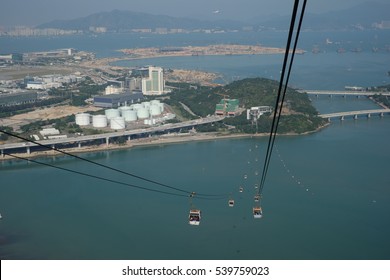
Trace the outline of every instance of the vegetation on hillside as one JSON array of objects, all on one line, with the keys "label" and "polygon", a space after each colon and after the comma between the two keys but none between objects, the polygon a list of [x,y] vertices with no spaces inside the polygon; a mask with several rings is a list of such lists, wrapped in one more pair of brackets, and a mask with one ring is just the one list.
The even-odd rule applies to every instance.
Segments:
[{"label": "vegetation on hillside", "polygon": [[[191,86],[187,84],[174,84],[175,90],[170,94],[168,103],[175,108],[181,107],[180,102],[189,107],[197,116],[202,117],[214,114],[215,110],[215,106],[222,98],[233,99],[239,99],[241,109],[244,109],[257,106],[268,106],[275,107],[279,83],[275,81],[263,78],[248,78],[223,86],[214,88],[197,86]],[[302,133],[312,131],[325,124],[325,120],[318,117],[318,113],[311,103],[307,95],[288,88],[284,104],[284,110],[278,128],[278,133]],[[273,114],[265,114],[258,119],[257,124],[247,120],[245,111],[241,115],[224,119],[224,125],[220,125],[208,126],[204,128],[199,128],[200,131],[208,131],[212,130],[216,131],[227,130],[237,133],[254,133],[269,132],[271,127]]]}]

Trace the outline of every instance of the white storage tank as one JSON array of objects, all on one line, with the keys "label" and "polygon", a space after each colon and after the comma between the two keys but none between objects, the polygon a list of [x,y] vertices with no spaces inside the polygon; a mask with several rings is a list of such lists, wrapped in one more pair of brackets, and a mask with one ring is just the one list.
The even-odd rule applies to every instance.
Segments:
[{"label": "white storage tank", "polygon": [[131,106],[122,106],[118,108],[121,114],[122,114],[123,111],[127,110],[131,110],[132,109]]},{"label": "white storage tank", "polygon": [[106,111],[105,109],[105,114],[107,118],[109,121],[113,118],[121,116],[120,115],[120,113],[118,109],[107,109]]},{"label": "white storage tank", "polygon": [[93,116],[92,117],[92,123],[93,127],[98,128],[102,128],[107,126],[107,117],[104,115],[95,115]]},{"label": "white storage tank", "polygon": [[161,114],[161,110],[159,105],[151,105],[149,109],[151,115],[154,116],[159,115]]},{"label": "white storage tank", "polygon": [[113,117],[110,121],[110,128],[113,129],[125,129],[125,119],[122,117]]},{"label": "white storage tank", "polygon": [[151,104],[151,102],[147,101],[140,103],[142,104],[144,108],[149,108]]},{"label": "white storage tank", "polygon": [[134,111],[135,109],[136,111],[142,108],[144,108],[143,104],[136,103],[138,104],[133,104],[132,106]]},{"label": "white storage tank", "polygon": [[140,120],[141,119],[149,118],[150,114],[149,113],[149,109],[145,108],[141,108],[137,110],[137,116]]},{"label": "white storage tank", "polygon": [[122,116],[125,120],[125,121],[129,122],[132,121],[136,121],[137,119],[137,111],[131,110],[123,110],[122,112]]},{"label": "white storage tank", "polygon": [[161,104],[158,104],[160,108],[161,112],[164,112],[164,103],[159,103]]},{"label": "white storage tank", "polygon": [[85,126],[90,124],[90,114],[86,113],[78,113],[80,114],[76,114],[75,120],[76,124],[81,126]]},{"label": "white storage tank", "polygon": [[159,105],[161,103],[160,100],[153,100],[149,102],[151,103],[149,104],[154,105]]}]

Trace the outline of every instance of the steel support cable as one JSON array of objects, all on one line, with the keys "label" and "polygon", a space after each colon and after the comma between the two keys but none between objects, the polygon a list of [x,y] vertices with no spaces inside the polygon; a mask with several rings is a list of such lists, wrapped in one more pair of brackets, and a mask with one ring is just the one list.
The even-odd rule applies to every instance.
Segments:
[{"label": "steel support cable", "polygon": [[[145,187],[127,183],[107,178],[90,174],[62,167],[57,166],[47,163],[42,162],[27,158],[18,156],[12,154],[6,153],[3,154],[17,159],[23,160],[37,164],[49,167],[68,172],[100,180],[125,186],[142,190],[163,194],[188,198],[189,196],[182,194],[158,190]],[[213,198],[201,197],[198,199],[205,199],[210,200],[223,199],[221,198]]]},{"label": "steel support cable", "polygon": [[[304,0],[300,17],[296,33],[293,49],[290,60],[289,67],[287,74],[286,82],[285,83],[279,110],[278,113],[275,130],[272,139],[271,147],[270,152],[270,157],[271,157],[273,149],[276,136],[276,134],[281,116],[282,111],[286,93],[291,72],[294,59],[297,46],[303,19],[306,6],[307,0]],[[264,178],[265,181],[265,179],[268,171],[269,161],[268,162]],[[263,183],[260,189],[259,188],[259,193],[261,193],[264,186],[264,181]]]},{"label": "steel support cable", "polygon": [[[53,150],[72,157],[107,169],[123,174],[151,183],[167,188],[191,195],[193,192],[182,189],[165,184],[140,176],[118,169],[90,160],[73,154],[48,145],[42,144],[36,141],[22,137],[6,131],[0,129],[0,132],[13,137],[20,139],[24,141],[29,142],[48,149]],[[225,197],[229,194],[209,194],[197,193],[197,196],[214,197]]]},{"label": "steel support cable", "polygon": [[[290,25],[288,38],[286,46],[285,53],[279,86],[278,91],[277,99],[275,103],[275,107],[273,119],[270,133],[267,147],[266,156],[264,162],[262,175],[261,179],[258,193],[261,194],[264,187],[265,179],[267,174],[271,156],[273,148],[274,141],[276,134],[281,112],[282,104],[279,106],[280,102],[283,103],[284,99],[284,95],[289,81],[286,82],[284,91],[282,96],[282,91],[285,73],[291,45],[292,37],[294,30],[295,22],[298,8],[299,4],[299,0],[295,0]],[[306,0],[302,8],[301,19],[302,23],[304,8],[305,8]],[[291,71],[292,59],[290,62],[289,71]],[[292,56],[293,57],[295,51],[295,47]],[[296,48],[296,41],[294,45]],[[281,102],[281,97],[283,98]],[[299,33],[296,34],[299,35]]]}]

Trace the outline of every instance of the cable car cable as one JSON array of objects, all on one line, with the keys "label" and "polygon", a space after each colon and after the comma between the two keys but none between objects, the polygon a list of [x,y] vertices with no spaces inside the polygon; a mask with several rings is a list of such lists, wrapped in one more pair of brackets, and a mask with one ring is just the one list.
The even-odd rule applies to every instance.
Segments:
[{"label": "cable car cable", "polygon": [[[285,84],[282,96],[282,99],[280,103],[280,107],[278,113],[275,130],[272,139],[272,141],[270,153],[270,157],[272,153],[276,136],[276,134],[281,116],[282,111],[287,89],[293,63],[297,46],[298,41],[300,33],[301,27],[303,21],[304,13],[306,6],[307,0],[304,0],[300,17],[296,33],[293,49],[290,60],[289,65],[289,67]],[[264,181],[267,173],[270,160],[270,159],[269,160],[267,164],[266,172],[264,177]],[[260,194],[264,186],[264,182],[263,183],[260,192]]]},{"label": "cable car cable", "polygon": [[[285,53],[280,82],[279,83],[278,94],[275,106],[274,114],[270,133],[269,138],[265,160],[264,159],[263,171],[259,189],[258,193],[261,194],[264,187],[265,180],[268,170],[272,152],[277,130],[283,106],[283,104],[286,92],[288,86],[288,82],[292,67],[294,57],[302,23],[307,0],[304,0],[302,7],[301,14],[295,39],[294,46],[289,64],[288,74],[282,95],[283,82],[290,50],[291,42],[295,24],[299,2],[299,0],[295,0],[294,6],[291,19],[289,33]],[[279,105],[281,99],[281,103],[279,107]]]},{"label": "cable car cable", "polygon": [[[5,131],[1,129],[0,128],[0,132],[1,132],[10,136],[20,139],[24,141],[29,142],[48,149],[54,150],[77,159],[82,160],[95,165],[117,172],[136,178],[141,180],[161,186],[167,188],[181,192],[190,195],[192,192],[165,184],[140,176],[131,173],[115,168],[90,160],[73,154],[59,149],[48,145],[43,144],[33,140]],[[211,194],[197,193],[198,196],[203,196],[207,197],[209,196],[214,197],[225,196],[229,194]]]},{"label": "cable car cable", "polygon": [[[170,192],[153,189],[145,187],[127,183],[107,178],[90,174],[70,169],[53,165],[51,164],[46,163],[23,157],[22,157],[7,153],[3,154],[17,159],[23,160],[41,165],[61,170],[88,177],[105,181],[112,183],[123,185],[129,187],[143,190],[153,192],[169,195],[183,197],[188,198],[188,196],[187,195]],[[200,197],[199,199],[214,200],[218,198],[214,198]],[[223,198],[219,198],[217,199],[221,199]]]}]

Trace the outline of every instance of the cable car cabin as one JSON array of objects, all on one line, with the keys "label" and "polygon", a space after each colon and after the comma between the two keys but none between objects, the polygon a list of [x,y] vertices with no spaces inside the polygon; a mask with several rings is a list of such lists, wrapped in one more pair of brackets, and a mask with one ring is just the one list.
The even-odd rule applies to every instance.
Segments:
[{"label": "cable car cabin", "polygon": [[255,195],[254,197],[254,201],[257,202],[259,202],[260,198],[260,196],[259,195]]},{"label": "cable car cabin", "polygon": [[233,199],[231,199],[231,201],[230,199],[228,203],[229,207],[234,207],[234,203],[235,203]]},{"label": "cable car cabin", "polygon": [[239,193],[240,191],[242,193],[244,189],[242,188],[244,187],[240,187],[239,189]]},{"label": "cable car cabin", "polygon": [[253,214],[254,218],[262,218],[263,213],[262,212],[262,208],[260,207],[253,207]]},{"label": "cable car cabin", "polygon": [[200,224],[201,216],[201,212],[200,210],[192,209],[191,211],[190,209],[189,218],[189,224],[192,225],[198,225]]}]

